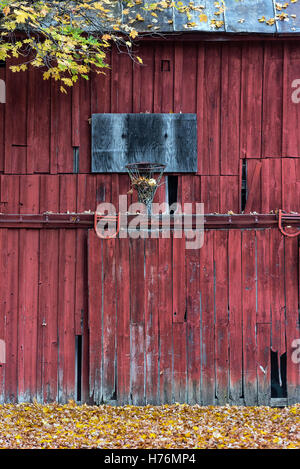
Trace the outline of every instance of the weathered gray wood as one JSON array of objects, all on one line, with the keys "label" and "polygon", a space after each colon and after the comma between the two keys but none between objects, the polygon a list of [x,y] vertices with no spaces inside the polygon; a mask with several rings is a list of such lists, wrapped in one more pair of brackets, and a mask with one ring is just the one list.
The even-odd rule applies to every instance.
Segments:
[{"label": "weathered gray wood", "polygon": [[276,33],[276,24],[270,25],[265,22],[261,22],[258,20],[264,17],[268,20],[275,17],[274,5],[272,0],[245,0],[238,2],[235,0],[226,0],[225,19],[225,31],[234,33],[238,32],[257,33]]},{"label": "weathered gray wood", "polygon": [[120,172],[120,167],[124,172],[124,168],[126,163],[126,138],[125,138],[127,130],[126,119],[126,114],[94,114],[92,117],[92,172]]},{"label": "weathered gray wood", "polygon": [[286,398],[271,398],[270,402],[270,406],[273,407],[283,407],[288,405],[288,399]]},{"label": "weathered gray wood", "polygon": [[92,172],[126,172],[126,164],[145,161],[162,163],[166,165],[166,172],[197,172],[197,119],[196,114],[142,114],[92,114]]},{"label": "weathered gray wood", "polygon": [[[225,30],[224,14],[221,11],[219,15],[214,14],[219,10],[214,1],[208,0],[194,0],[194,5],[197,9],[189,11],[189,19],[186,14],[180,11],[176,8],[174,8],[174,31],[193,31],[214,32],[212,31],[224,32]],[[220,21],[219,26],[216,28],[214,25],[213,20]],[[190,1],[184,1],[182,4],[189,5]],[[221,7],[221,1],[220,4]]]}]

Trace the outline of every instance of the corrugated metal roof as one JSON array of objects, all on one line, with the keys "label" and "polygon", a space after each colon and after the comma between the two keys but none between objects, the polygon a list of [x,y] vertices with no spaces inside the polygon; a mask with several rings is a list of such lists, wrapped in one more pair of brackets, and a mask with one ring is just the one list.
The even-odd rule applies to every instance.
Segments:
[{"label": "corrugated metal roof", "polygon": [[[182,8],[183,6],[192,5],[189,18],[185,13],[180,12],[175,7],[166,9],[156,17],[147,12],[143,8],[143,4],[137,5],[136,10],[144,17],[145,21],[136,23],[136,30],[148,32],[175,32],[188,31],[211,32],[219,32],[235,34],[250,34],[254,33],[259,34],[295,34],[300,32],[300,0],[291,0],[280,2],[273,0],[225,0],[225,8],[222,1],[208,0],[183,0],[174,2]],[[143,1],[149,5],[151,2],[145,0]],[[153,27],[149,28],[149,22]]]}]

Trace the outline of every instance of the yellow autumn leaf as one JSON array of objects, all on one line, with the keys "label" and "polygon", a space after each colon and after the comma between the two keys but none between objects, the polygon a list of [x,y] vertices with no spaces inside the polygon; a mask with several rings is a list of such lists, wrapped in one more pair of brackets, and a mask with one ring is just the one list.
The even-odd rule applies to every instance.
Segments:
[{"label": "yellow autumn leaf", "polygon": [[207,22],[208,20],[208,18],[206,14],[203,13],[199,15],[199,18],[201,22]]},{"label": "yellow autumn leaf", "polygon": [[137,31],[133,29],[133,31],[132,29],[129,35],[130,37],[134,39],[135,38],[138,36],[138,32]]},{"label": "yellow autumn leaf", "polygon": [[10,12],[10,8],[8,5],[4,7],[2,11],[3,11],[4,15],[7,16]]}]

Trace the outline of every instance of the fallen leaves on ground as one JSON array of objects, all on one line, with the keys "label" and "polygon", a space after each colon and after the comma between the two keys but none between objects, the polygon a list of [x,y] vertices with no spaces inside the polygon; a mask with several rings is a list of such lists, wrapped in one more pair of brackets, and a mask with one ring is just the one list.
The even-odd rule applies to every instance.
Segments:
[{"label": "fallen leaves on ground", "polygon": [[98,406],[78,405],[71,400],[67,405],[53,404],[43,405],[38,403],[6,404],[0,406],[0,448],[78,448],[121,449],[153,448],[158,449],[175,448],[194,448],[268,448],[285,449],[300,448],[300,404],[283,408],[223,406],[211,406],[203,407],[196,405],[179,404],[158,406],[112,406],[104,405]]}]

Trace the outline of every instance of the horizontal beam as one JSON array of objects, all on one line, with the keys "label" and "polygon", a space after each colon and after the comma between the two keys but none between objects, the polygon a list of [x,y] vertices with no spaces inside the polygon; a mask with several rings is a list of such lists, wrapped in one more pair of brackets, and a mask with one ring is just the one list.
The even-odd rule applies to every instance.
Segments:
[{"label": "horizontal beam", "polygon": [[[48,228],[79,228],[88,229],[94,227],[94,213],[45,213],[43,214],[0,214],[0,228],[33,228],[37,229]],[[278,216],[274,214],[204,214],[204,225],[205,229],[239,229],[272,228],[278,227]],[[151,226],[150,219],[148,227],[161,227],[163,223],[168,221],[168,216],[160,214]],[[292,217],[287,220],[288,224],[294,227],[300,227],[300,214]],[[192,217],[192,227],[195,229],[197,225],[197,219],[198,215],[193,214]],[[126,225],[128,225],[137,215],[128,214]],[[174,216],[170,215],[170,227],[174,229]]]}]

